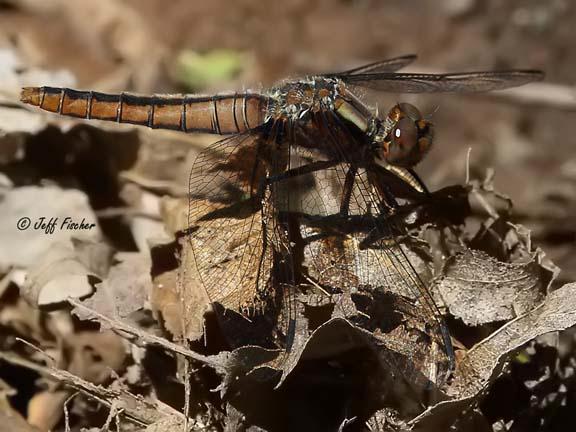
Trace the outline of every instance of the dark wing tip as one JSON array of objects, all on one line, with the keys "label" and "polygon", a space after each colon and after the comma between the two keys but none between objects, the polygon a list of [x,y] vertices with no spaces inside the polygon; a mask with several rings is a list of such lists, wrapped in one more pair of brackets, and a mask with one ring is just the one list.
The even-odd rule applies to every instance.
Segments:
[{"label": "dark wing tip", "polygon": [[[514,87],[522,86],[531,83],[541,81],[545,78],[544,72],[539,70],[534,70],[527,69],[523,70],[515,70],[507,71],[510,78],[509,80],[503,80],[500,86],[495,87],[494,90],[503,89]],[[506,72],[502,73],[506,74]]]},{"label": "dark wing tip", "polygon": [[407,61],[413,62],[413,61],[417,60],[418,57],[417,54],[408,54],[406,55],[405,55],[397,57],[397,59],[403,59]]},{"label": "dark wing tip", "polygon": [[524,73],[532,78],[532,81],[541,81],[545,78],[545,74],[543,71],[537,70],[525,70]]},{"label": "dark wing tip", "polygon": [[509,72],[521,78],[527,79],[526,80],[526,82],[540,81],[544,79],[545,78],[545,74],[544,72],[540,70],[526,69],[521,69],[517,70],[513,70]]}]

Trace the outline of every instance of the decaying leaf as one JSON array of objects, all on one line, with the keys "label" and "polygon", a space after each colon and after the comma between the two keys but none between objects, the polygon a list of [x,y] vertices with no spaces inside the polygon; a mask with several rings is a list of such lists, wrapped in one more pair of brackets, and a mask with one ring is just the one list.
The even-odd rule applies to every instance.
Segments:
[{"label": "decaying leaf", "polygon": [[[165,244],[158,244],[152,247],[151,253],[152,259],[152,279],[153,283],[150,296],[151,308],[160,323],[165,326],[172,336],[176,338],[190,341],[199,340],[204,333],[204,315],[210,308],[210,301],[207,297],[205,291],[199,282],[198,278],[194,276],[195,262],[185,242],[180,248],[176,242],[172,242]],[[180,261],[176,258],[180,255]]]},{"label": "decaying leaf", "polygon": [[508,323],[470,350],[462,360],[459,365],[463,373],[456,375],[457,377],[450,387],[450,394],[457,394],[462,397],[472,395],[479,391],[491,377],[498,374],[499,370],[510,355],[530,341],[541,335],[565,329],[576,325],[576,284],[569,284],[550,293],[542,303]]},{"label": "decaying leaf", "polygon": [[188,216],[188,201],[184,199],[171,199],[166,197],[162,200],[160,211],[167,231],[174,235],[176,239],[172,241],[156,241],[151,246],[151,256],[152,262],[151,273],[153,284],[150,295],[151,308],[157,319],[170,333],[174,338],[192,341],[200,339],[205,330],[204,315],[210,308],[210,300],[196,273],[196,264],[188,241],[177,237],[187,230]]},{"label": "decaying leaf", "polygon": [[81,332],[71,335],[64,341],[62,358],[64,362],[62,365],[68,371],[81,378],[96,384],[102,384],[109,380],[112,374],[120,372],[125,365],[127,354],[123,339],[116,334],[110,331],[92,332]]},{"label": "decaying leaf", "polygon": [[524,264],[511,264],[499,262],[484,253],[476,251],[469,250],[447,260],[440,279],[437,283],[437,288],[453,316],[462,320],[468,325],[474,326],[494,322],[511,320],[531,309],[542,301],[546,293],[548,282],[544,276],[546,270],[534,261]]},{"label": "decaying leaf", "polygon": [[[42,259],[55,243],[65,241],[73,237],[94,241],[100,240],[101,234],[93,211],[89,205],[87,195],[77,190],[67,190],[56,187],[46,187],[26,186],[2,190],[0,204],[0,219],[5,222],[0,226],[0,235],[3,247],[0,247],[0,266],[30,267]],[[18,245],[18,247],[6,247],[9,245]],[[30,207],[30,201],[36,204]]]},{"label": "decaying leaf", "polygon": [[92,272],[80,261],[71,244],[61,243],[55,243],[50,249],[29,273],[27,277],[25,286],[21,290],[23,296],[27,298],[31,303],[41,306],[47,306],[65,302],[68,297],[84,297],[93,293],[95,284],[102,281],[101,276]]},{"label": "decaying leaf", "polygon": [[28,405],[28,411],[27,422],[41,430],[52,430],[59,422],[62,417],[64,404],[71,395],[71,390],[58,390],[56,391],[44,391],[36,394],[30,401]]},{"label": "decaying leaf", "polygon": [[[368,418],[376,409],[392,405],[402,416],[412,417],[420,412],[421,402],[444,396],[414,367],[409,371],[411,360],[389,349],[369,332],[358,328],[345,320],[336,318],[320,326],[311,336],[294,360],[288,362],[282,359],[286,354],[279,350],[272,351],[257,347],[240,348],[232,352],[221,389],[224,399],[245,415],[245,425],[257,425],[265,430],[274,430],[289,420],[296,430],[303,428],[310,417],[294,415],[304,410],[322,413],[332,407],[334,417],[344,421],[346,415],[356,417],[359,423]],[[274,372],[280,365],[290,365],[289,374]],[[329,419],[318,420],[318,430],[326,430],[321,426]],[[284,410],[285,404],[290,404],[291,410]],[[320,394],[331,395],[320,398]]]},{"label": "decaying leaf", "polygon": [[[189,206],[212,206],[214,215],[218,217],[218,225],[214,224],[213,218],[199,221],[191,221],[194,225],[188,228],[194,232],[189,238],[189,242],[183,243],[183,249],[189,249],[196,264],[190,268],[196,268],[199,263],[211,266],[209,280],[204,276],[203,286],[210,300],[232,310],[239,310],[243,308],[256,307],[252,305],[258,296],[256,286],[265,286],[270,277],[270,266],[266,264],[271,260],[272,251],[263,249],[264,257],[252,251],[262,249],[262,222],[259,211],[254,211],[252,201],[248,199],[231,209],[209,201],[203,202],[192,202]],[[204,246],[207,240],[214,242],[214,230],[220,226],[219,237],[225,239],[227,248],[223,248],[218,251]],[[245,219],[251,220],[252,230],[247,232]],[[217,214],[221,209],[223,214]]]},{"label": "decaying leaf", "polygon": [[565,329],[576,325],[576,284],[568,284],[557,290],[550,293],[543,302],[528,312],[511,321],[496,331],[491,335],[468,351],[458,364],[454,380],[447,389],[448,393],[454,400],[442,402],[431,408],[413,421],[415,430],[444,430],[456,421],[462,413],[467,413],[467,409],[479,395],[481,391],[485,389],[499,376],[505,364],[516,352],[530,341],[541,335]]},{"label": "decaying leaf", "polygon": [[[147,299],[151,290],[150,261],[148,257],[139,253],[117,255],[119,262],[111,268],[106,278],[96,285],[94,294],[83,301],[84,304],[99,313],[110,317],[125,318],[133,312],[144,308]],[[75,314],[82,318],[86,318],[82,311],[74,310]]]},{"label": "decaying leaf", "polygon": [[41,430],[31,425],[15,411],[12,413],[8,414],[4,412],[0,411],[0,430],[3,432],[39,432]]},{"label": "decaying leaf", "polygon": [[184,420],[181,418],[175,416],[171,417],[164,418],[147,426],[143,432],[164,432],[168,430],[182,430],[184,427]]}]

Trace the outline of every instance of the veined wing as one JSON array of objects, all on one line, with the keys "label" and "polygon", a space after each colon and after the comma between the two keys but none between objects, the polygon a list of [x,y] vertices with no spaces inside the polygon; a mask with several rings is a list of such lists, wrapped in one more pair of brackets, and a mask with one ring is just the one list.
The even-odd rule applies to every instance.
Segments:
[{"label": "veined wing", "polygon": [[189,180],[189,240],[193,253],[197,271],[210,300],[237,311],[253,307],[255,299],[264,293],[269,281],[272,256],[264,247],[263,225],[267,216],[255,196],[258,183],[266,174],[266,167],[258,158],[258,148],[261,137],[255,131],[231,136],[217,142],[198,155],[192,167]]},{"label": "veined wing", "polygon": [[193,253],[196,269],[210,301],[239,312],[246,316],[262,318],[266,324],[265,334],[242,335],[255,338],[264,343],[284,343],[274,337],[279,335],[287,338],[285,342],[290,345],[295,317],[293,290],[295,283],[289,236],[289,228],[277,210],[287,206],[286,197],[275,182],[268,182],[269,178],[282,173],[288,168],[288,144],[279,145],[282,125],[278,123],[223,139],[199,154],[192,167],[189,183],[189,242]]},{"label": "veined wing", "polygon": [[348,70],[342,72],[323,74],[323,76],[334,77],[343,79],[347,76],[352,75],[372,73],[393,72],[402,68],[413,62],[417,59],[417,55],[407,55],[383,60],[364,65]]},{"label": "veined wing", "polygon": [[[394,222],[395,197],[398,193],[409,199],[425,192],[418,191],[407,181],[400,178],[403,188],[413,189],[411,195],[398,190],[399,186],[380,173],[374,175],[369,167],[355,167],[353,163],[346,162],[347,156],[341,153],[339,164],[284,181],[283,189],[292,190],[290,212],[299,212],[300,239],[293,239],[294,243],[302,248],[304,279],[328,292],[356,293],[363,292],[375,294],[386,293],[412,302],[411,319],[411,328],[429,336],[420,341],[427,347],[420,350],[420,370],[434,368],[446,372],[452,361],[452,350],[449,337],[434,301],[408,257],[408,249],[395,238],[405,233],[402,223]],[[336,152],[344,152],[344,147],[349,148],[349,142],[354,140],[335,116],[324,112],[316,123],[332,132],[323,134],[325,143]],[[307,148],[295,145],[291,150],[292,159],[303,161],[314,159]],[[404,351],[408,357],[414,357],[414,352]],[[398,181],[398,173],[389,174]],[[308,187],[297,187],[297,182]]]},{"label": "veined wing", "polygon": [[[415,352],[419,353],[418,364],[421,372],[427,374],[431,368],[436,368],[437,373],[429,377],[445,376],[453,360],[449,336],[437,306],[410,259],[410,249],[397,238],[407,234],[400,220],[395,220],[392,205],[373,188],[369,174],[359,171],[355,177],[351,209],[356,208],[360,212],[346,216],[335,214],[322,217],[303,218],[305,250],[304,255],[307,259],[308,274],[319,286],[347,289],[352,293],[369,295],[375,301],[385,293],[411,302],[412,309],[403,313],[408,327],[429,336],[429,343],[421,341],[425,347],[414,347],[412,343],[403,344],[397,339],[391,343],[396,350],[415,360]],[[333,168],[333,177],[344,179],[347,166]],[[370,321],[381,319],[386,313],[372,315],[370,311],[364,311],[370,315]]]},{"label": "veined wing", "polygon": [[439,74],[400,73],[384,72],[352,74],[339,77],[345,82],[351,85],[365,87],[380,91],[403,93],[459,92],[480,92],[504,89],[523,85],[532,82],[542,80],[544,76],[543,72],[535,70],[508,70],[506,71],[497,71]]}]

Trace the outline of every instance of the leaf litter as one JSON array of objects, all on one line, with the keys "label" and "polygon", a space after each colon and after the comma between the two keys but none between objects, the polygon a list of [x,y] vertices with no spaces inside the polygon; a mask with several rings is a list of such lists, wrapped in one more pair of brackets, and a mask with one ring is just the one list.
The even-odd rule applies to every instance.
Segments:
[{"label": "leaf litter", "polygon": [[[293,349],[289,352],[270,346],[269,324],[247,321],[232,310],[221,313],[226,319],[215,319],[217,313],[237,302],[220,298],[212,305],[197,278],[187,242],[183,240],[187,202],[181,198],[163,198],[158,214],[169,235],[162,240],[148,240],[149,249],[128,254],[116,253],[106,243],[74,239],[52,245],[42,259],[29,267],[27,281],[20,291],[33,307],[72,312],[80,318],[65,337],[53,335],[60,343],[32,341],[44,351],[53,353],[77,352],[65,362],[46,367],[29,363],[20,346],[18,356],[2,356],[5,361],[34,368],[48,378],[77,389],[109,407],[115,406],[119,420],[151,429],[164,422],[183,423],[176,404],[164,415],[159,407],[168,402],[161,399],[161,389],[146,381],[148,357],[158,356],[159,347],[173,370],[172,378],[184,394],[186,385],[204,408],[190,407],[189,421],[243,429],[282,430],[282,424],[298,425],[303,421],[315,430],[329,430],[331,424],[349,428],[364,422],[369,423],[385,420],[387,427],[439,430],[469,421],[470,409],[502,375],[519,350],[539,336],[575,325],[573,285],[551,290],[555,272],[540,251],[531,250],[529,238],[518,226],[506,222],[508,212],[505,206],[497,210],[492,189],[482,182],[436,192],[431,200],[421,205],[412,228],[412,240],[404,246],[446,311],[459,325],[455,340],[461,335],[454,375],[440,387],[431,386],[430,377],[410,365],[419,341],[397,326],[387,327],[379,320],[390,320],[392,310],[401,321],[410,320],[410,300],[392,292],[383,297],[370,292],[347,292],[327,297],[320,292],[299,298],[299,317]],[[41,403],[51,411],[33,415],[44,426],[59,422],[64,403],[73,393],[55,389],[39,391],[31,400],[32,407],[48,396],[54,403]],[[99,364],[123,374],[131,352],[123,341],[156,353],[146,354],[134,365],[142,370],[138,394],[133,394],[122,375],[101,374]],[[215,267],[224,274],[237,252],[226,258],[215,258]],[[82,333],[79,328],[96,323],[96,333]],[[109,342],[99,341],[97,330],[107,329]],[[448,205],[462,213],[450,212],[451,222],[442,217]],[[332,396],[320,398],[318,391],[328,385]],[[7,303],[0,312],[0,318],[16,305]],[[182,376],[182,368],[189,362],[193,370]],[[483,196],[481,207],[469,204]],[[114,360],[101,353],[118,352]],[[138,411],[126,408],[128,402],[137,407]],[[153,417],[143,414],[158,409]],[[332,410],[319,415],[327,405]],[[15,338],[10,346],[20,345]],[[244,239],[235,242],[241,247]]]},{"label": "leaf litter", "polygon": [[[90,240],[67,237],[52,242],[43,237],[12,239],[16,232],[11,224],[1,235],[3,244],[19,244],[18,249],[2,247],[3,287],[0,291],[1,361],[42,377],[28,394],[28,421],[42,430],[61,426],[68,404],[81,419],[78,428],[119,422],[122,430],[288,430],[366,430],[366,423],[378,430],[443,430],[474,425],[477,431],[509,418],[509,412],[490,417],[480,414],[497,396],[494,389],[527,364],[537,366],[544,352],[558,360],[558,345],[545,344],[541,337],[576,325],[575,284],[556,285],[557,270],[543,252],[534,248],[529,234],[512,217],[510,200],[494,191],[491,178],[440,190],[415,210],[416,219],[404,247],[446,315],[456,347],[456,371],[438,387],[427,372],[412,367],[413,356],[426,356],[418,346],[418,320],[409,316],[413,300],[398,293],[342,292],[329,294],[314,291],[298,297],[298,325],[290,353],[274,346],[274,332],[282,333],[282,314],[273,323],[256,319],[249,321],[232,309],[238,302],[235,291],[218,298],[209,297],[199,282],[185,237],[187,201],[183,199],[186,171],[198,149],[206,145],[205,138],[119,131],[104,125],[85,126],[4,105],[1,110],[24,117],[11,121],[19,140],[11,153],[2,154],[3,162],[16,163],[26,177],[12,175],[1,204],[7,220],[23,213],[52,214],[60,209],[63,216],[88,213],[103,230]],[[557,394],[561,384],[571,379],[567,368],[540,370],[521,382],[534,393],[552,380]],[[66,162],[55,171],[46,171],[33,147],[40,142]],[[214,270],[224,274],[234,265],[246,239],[239,238],[236,249],[214,257]],[[92,149],[104,156],[89,170],[81,161],[94,156]],[[137,225],[143,221],[154,221],[154,236]],[[86,179],[96,176],[105,187],[94,188]],[[10,417],[10,406],[2,405],[0,418]],[[201,225],[194,241],[203,241]],[[135,380],[129,378],[129,370],[138,369]],[[2,143],[13,142],[3,133]],[[42,239],[42,248],[32,242]]]}]

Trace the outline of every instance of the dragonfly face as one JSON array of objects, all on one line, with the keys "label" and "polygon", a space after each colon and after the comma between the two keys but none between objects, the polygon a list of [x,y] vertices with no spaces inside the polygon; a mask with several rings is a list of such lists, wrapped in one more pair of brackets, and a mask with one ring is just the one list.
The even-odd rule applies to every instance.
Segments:
[{"label": "dragonfly face", "polygon": [[379,158],[385,160],[388,164],[406,168],[410,168],[419,163],[429,150],[431,148],[433,136],[433,125],[428,121],[423,119],[418,109],[414,106],[408,103],[401,103],[394,106],[389,112],[384,123],[380,122],[376,128],[373,139],[373,143],[376,147]]}]

